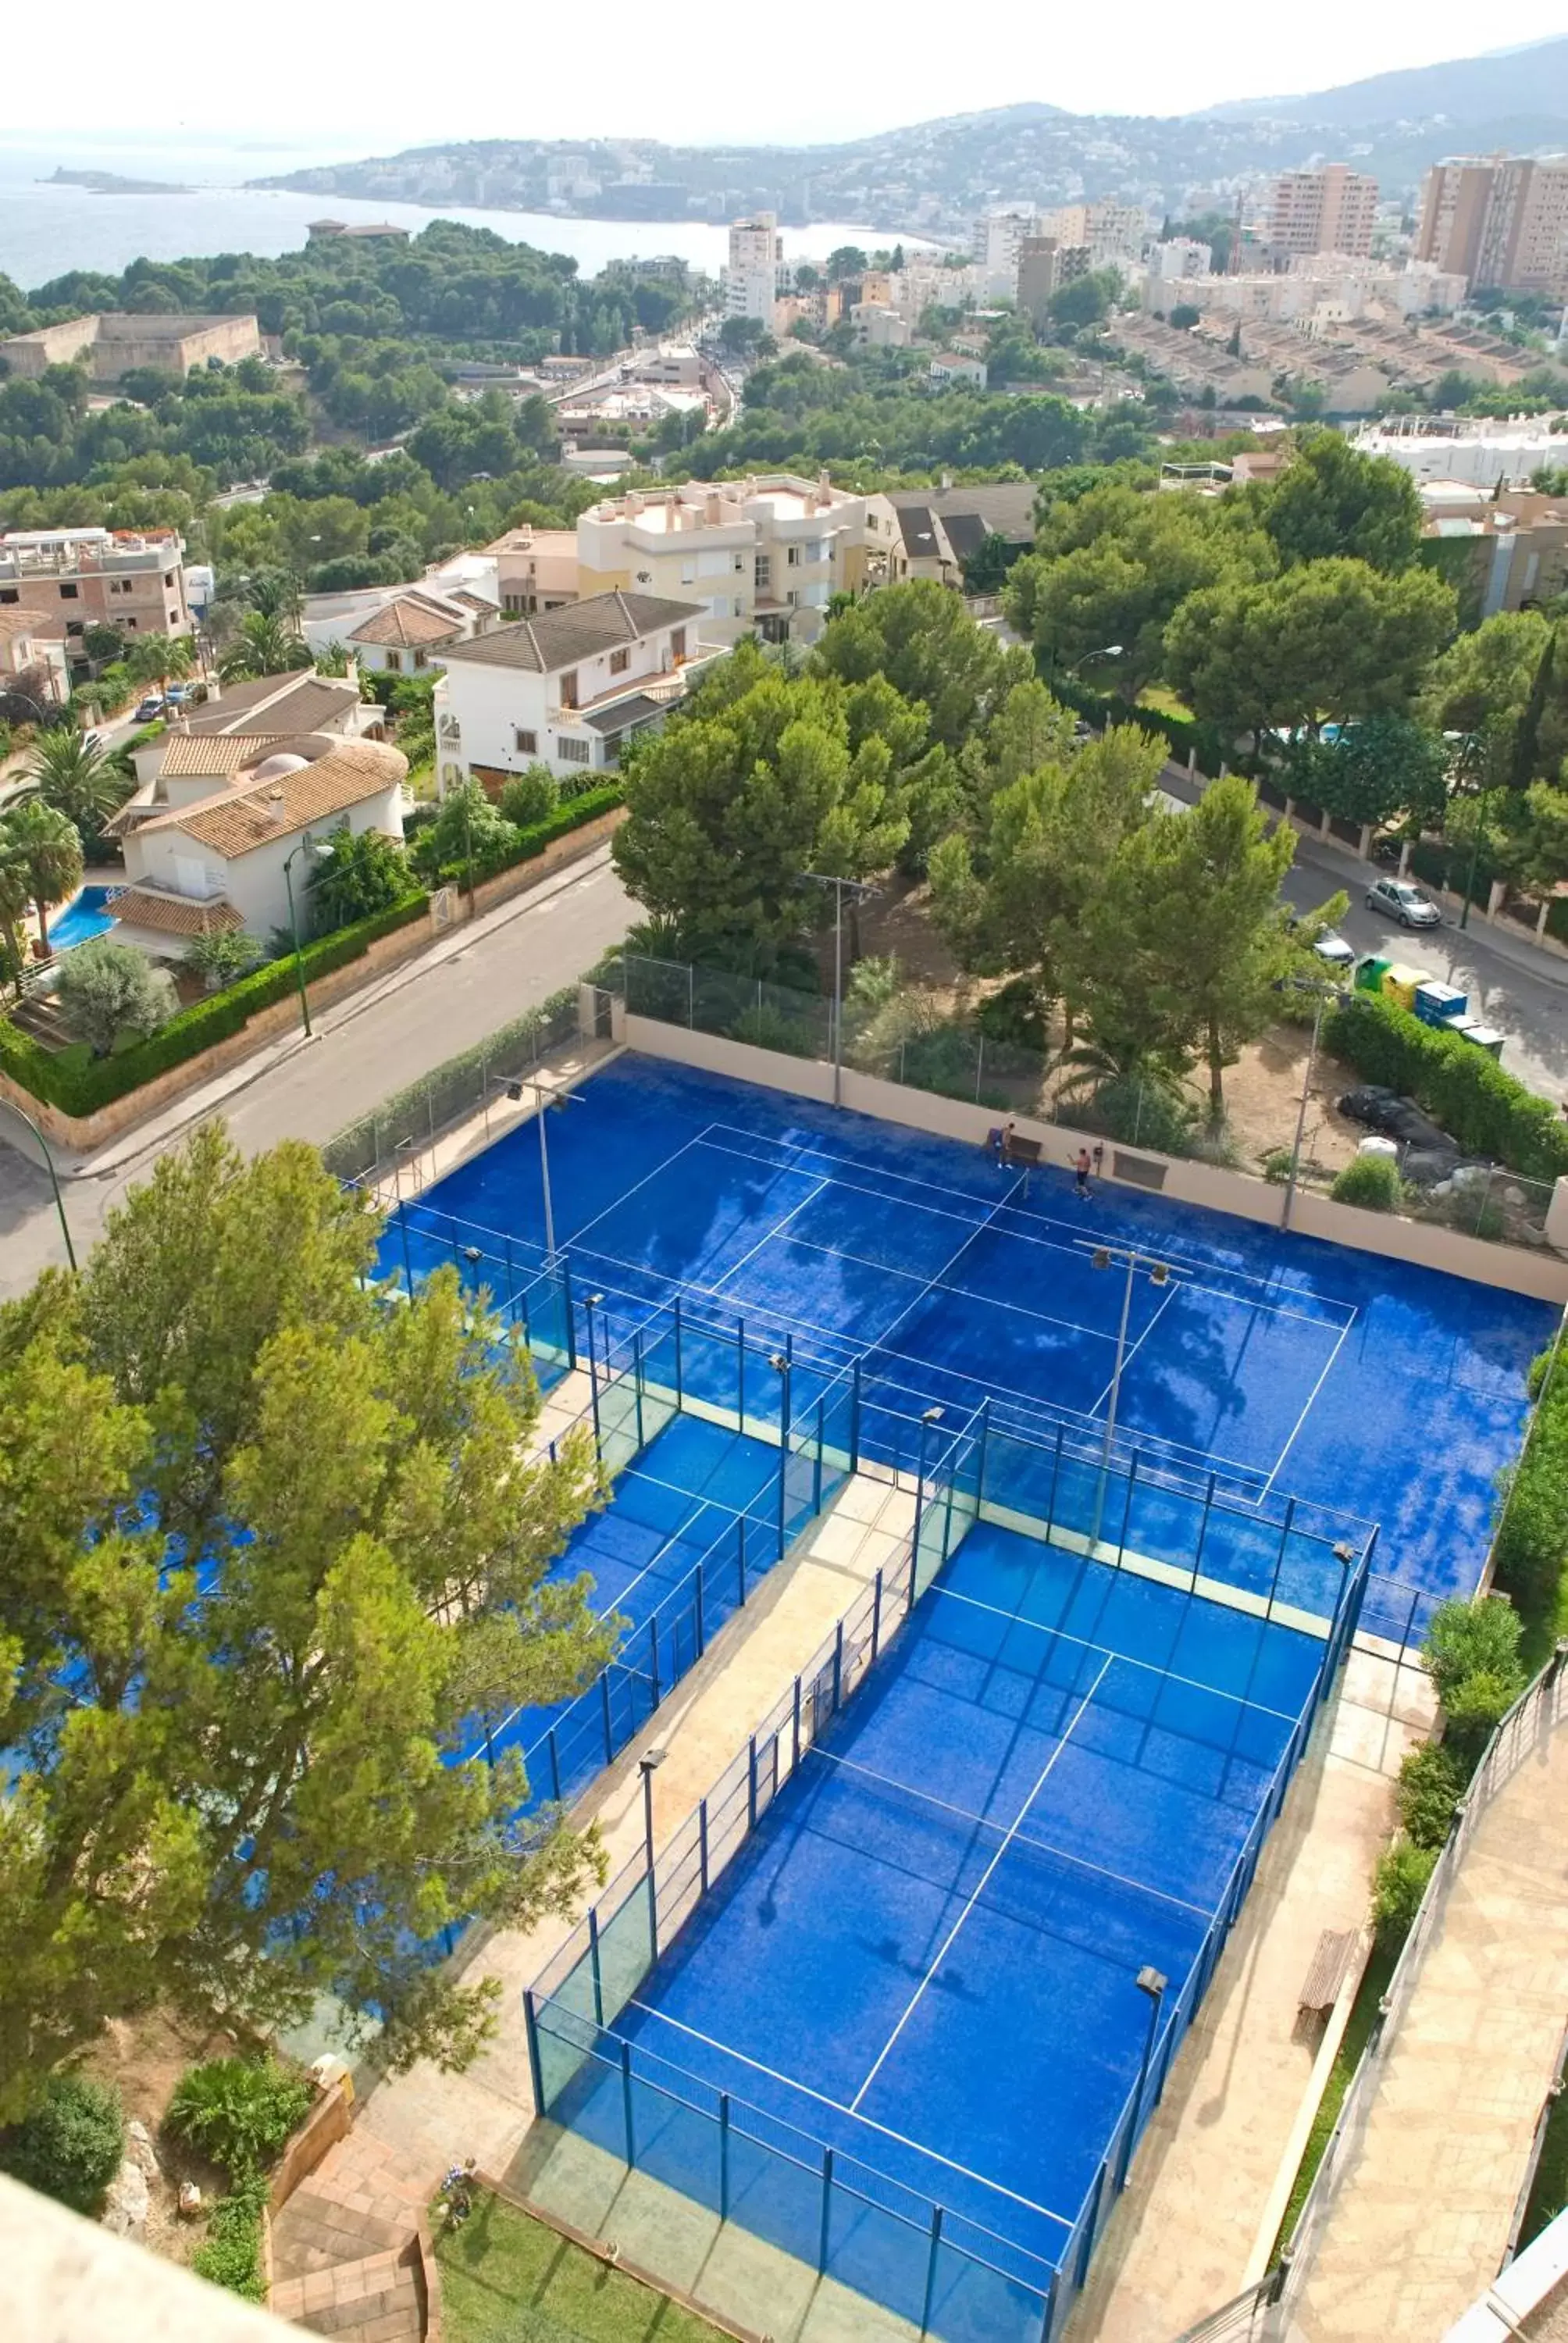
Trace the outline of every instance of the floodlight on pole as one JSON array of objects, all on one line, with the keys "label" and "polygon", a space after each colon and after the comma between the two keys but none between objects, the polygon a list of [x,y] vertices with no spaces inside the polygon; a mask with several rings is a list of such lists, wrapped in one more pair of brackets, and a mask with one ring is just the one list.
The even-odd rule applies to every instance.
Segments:
[{"label": "floodlight on pole", "polygon": [[869,883],[838,875],[805,872],[800,875],[807,881],[833,889],[835,899],[835,961],[833,1003],[833,1060],[834,1076],[833,1102],[836,1107],[841,1104],[843,975],[842,970],[842,943],[843,912],[846,890],[856,904],[879,896],[881,890]]},{"label": "floodlight on pole", "polygon": [[1134,1282],[1140,1268],[1147,1272],[1151,1285],[1162,1288],[1170,1283],[1171,1273],[1167,1263],[1137,1249],[1095,1244],[1089,1249],[1091,1266],[1099,1272],[1124,1266],[1125,1278],[1105,1427],[1102,1441],[1100,1473],[1090,1546],[1092,1554],[1099,1543],[1119,1410],[1121,1380],[1127,1354],[1127,1341]]}]

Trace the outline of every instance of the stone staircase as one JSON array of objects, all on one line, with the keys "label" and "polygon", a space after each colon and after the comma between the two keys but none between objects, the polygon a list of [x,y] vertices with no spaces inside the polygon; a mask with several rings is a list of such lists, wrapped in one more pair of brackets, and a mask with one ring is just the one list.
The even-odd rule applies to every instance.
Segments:
[{"label": "stone staircase", "polygon": [[437,2327],[428,2293],[421,2226],[431,2195],[429,2184],[403,2163],[394,2147],[358,2128],[338,2143],[277,2214],[272,2227],[273,2284],[268,2303],[276,2315],[318,2334],[353,2338],[355,2343],[429,2343]]}]

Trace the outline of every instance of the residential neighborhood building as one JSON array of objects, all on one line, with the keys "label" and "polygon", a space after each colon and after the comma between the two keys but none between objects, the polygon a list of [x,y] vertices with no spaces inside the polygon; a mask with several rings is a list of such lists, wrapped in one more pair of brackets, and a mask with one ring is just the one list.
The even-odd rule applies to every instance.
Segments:
[{"label": "residential neighborhood building", "polygon": [[1045,321],[1050,298],[1065,280],[1062,272],[1063,248],[1054,236],[1030,236],[1020,240],[1016,299],[1020,309],[1027,313],[1038,328]]},{"label": "residential neighborhood building", "polygon": [[1330,253],[1370,256],[1378,207],[1378,181],[1341,163],[1284,172],[1274,185],[1267,233],[1269,245],[1278,259],[1288,259],[1291,256]]},{"label": "residential neighborhood building", "polygon": [[820,630],[833,593],[859,591],[868,581],[871,557],[891,539],[891,509],[885,500],[835,488],[825,473],[815,482],[789,474],[754,476],[736,482],[690,482],[657,494],[633,490],[605,499],[581,515],[578,522],[578,591],[586,598],[616,590],[681,599],[701,607],[704,641],[729,645],[754,630],[771,641],[812,641]]},{"label": "residential neighborhood building", "polygon": [[538,529],[524,524],[493,541],[485,550],[496,558],[500,608],[507,618],[529,617],[563,607],[578,598],[578,538],[575,530]]},{"label": "residential neighborhood building", "polygon": [[298,910],[309,880],[309,846],[326,844],[334,829],[375,830],[400,841],[406,758],[386,743],[316,734],[277,741],[240,739],[226,744],[241,759],[225,774],[166,771],[160,802],[124,809],[113,822],[122,839],[127,882],[110,898],[114,936],[165,960],[180,960],[196,939],[216,930],[246,931],[264,944],[276,931],[289,930],[289,878]]},{"label": "residential neighborhood building", "polygon": [[1483,618],[1551,601],[1568,585],[1568,499],[1529,489],[1489,489],[1463,481],[1442,478],[1421,483],[1424,539],[1443,548],[1441,565],[1443,575],[1460,589],[1462,613]]},{"label": "residential neighborhood building", "polygon": [[752,317],[771,328],[779,289],[779,270],[782,258],[782,243],[775,214],[764,212],[731,224],[729,235],[729,258],[723,275],[726,316]]},{"label": "residential neighborhood building", "polygon": [[972,235],[972,255],[980,278],[980,293],[981,298],[1011,298],[1016,295],[1020,245],[1025,236],[1036,234],[1035,215],[1030,207],[1010,206],[990,212],[976,222]]},{"label": "residential neighborhood building", "polygon": [[862,301],[852,311],[852,323],[857,344],[862,347],[901,347],[909,346],[913,337],[913,328],[910,322],[890,306]]},{"label": "residential neighborhood building", "polygon": [[307,669],[239,683],[209,687],[208,698],[132,753],[139,790],[121,811],[134,824],[146,807],[166,803],[158,794],[158,784],[179,774],[206,775],[234,771],[248,760],[249,746],[273,747],[300,736],[321,734],[349,740],[382,736],[386,715],[377,703],[363,699],[357,676],[326,679]]},{"label": "residential neighborhood building", "polygon": [[1089,268],[1140,262],[1149,234],[1148,220],[1141,206],[1100,201],[1069,206],[1039,215],[1032,234],[1050,237],[1064,248],[1082,247],[1087,253]]},{"label": "residential neighborhood building", "polygon": [[1164,282],[1176,279],[1190,280],[1209,277],[1211,270],[1211,252],[1208,244],[1193,238],[1174,237],[1160,241],[1151,247],[1148,256],[1147,273],[1150,282]]},{"label": "residential neighborhood building", "polygon": [[182,376],[214,360],[228,365],[262,353],[258,319],[254,315],[188,316],[139,313],[95,313],[0,340],[0,361],[14,377],[36,379],[50,367],[86,361],[94,382],[110,385],[133,369],[151,369]]},{"label": "residential neighborhood building", "polygon": [[193,632],[184,567],[185,543],[174,531],[114,531],[98,527],[15,531],[0,536],[0,611],[25,608],[35,615],[37,639],[61,644],[74,677],[85,675],[88,665],[84,639],[89,627],[109,625],[127,638],[175,637]]},{"label": "residential neighborhood building", "polygon": [[[70,678],[64,643],[45,634],[46,614],[24,607],[0,607],[0,703],[10,694],[43,708],[64,705],[70,692]],[[15,711],[25,721],[28,711],[19,706]]]},{"label": "residential neighborhood building", "polygon": [[451,651],[435,690],[438,786],[442,793],[465,779],[477,779],[493,794],[530,764],[543,760],[569,781],[617,766],[623,742],[633,733],[661,723],[669,707],[684,697],[692,676],[720,651],[698,635],[705,615],[700,603],[645,592],[615,590],[592,595],[572,606],[501,628]]},{"label": "residential neighborhood building", "polygon": [[987,387],[988,374],[984,359],[976,354],[950,347],[932,357],[928,367],[929,380],[938,387],[967,387],[982,390]]},{"label": "residential neighborhood building", "polygon": [[1410,472],[1418,482],[1450,481],[1473,488],[1526,488],[1534,471],[1560,463],[1564,440],[1551,426],[1567,419],[1563,416],[1540,415],[1525,418],[1449,418],[1412,416],[1385,417],[1357,431],[1354,445],[1363,453],[1389,458]]},{"label": "residential neighborhood building", "polygon": [[1538,294],[1554,301],[1568,299],[1568,155],[1538,158],[1498,156],[1452,158],[1436,164],[1425,176],[1415,243],[1415,257],[1465,277],[1471,287]]},{"label": "residential neighborhood building", "polygon": [[930,578],[961,591],[965,567],[991,535],[1001,537],[1012,551],[1025,551],[1034,543],[1036,491],[1032,482],[1025,481],[892,492],[889,499],[896,514],[900,534],[899,552],[890,573],[896,578]]},{"label": "residential neighborhood building", "polygon": [[1466,290],[1463,277],[1439,270],[1432,263],[1412,262],[1399,269],[1368,259],[1325,253],[1295,256],[1285,268],[1226,275],[1201,274],[1189,279],[1149,268],[1142,289],[1143,307],[1161,315],[1186,304],[1207,315],[1262,318],[1282,323],[1307,321],[1316,331],[1366,317],[1405,319],[1432,314],[1452,315],[1463,304]]}]

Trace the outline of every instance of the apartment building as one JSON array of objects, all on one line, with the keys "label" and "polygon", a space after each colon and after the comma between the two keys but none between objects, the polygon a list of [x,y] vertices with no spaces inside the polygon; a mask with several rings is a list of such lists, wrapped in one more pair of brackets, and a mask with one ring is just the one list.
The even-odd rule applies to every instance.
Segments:
[{"label": "apartment building", "polygon": [[1268,242],[1276,258],[1288,259],[1291,256],[1331,253],[1366,257],[1371,254],[1379,196],[1377,180],[1341,163],[1286,172],[1274,184],[1267,233]]},{"label": "apartment building", "polygon": [[1187,281],[1210,276],[1211,269],[1211,252],[1208,244],[1192,238],[1176,237],[1157,242],[1149,252],[1147,272],[1150,282],[1153,284],[1177,279]]},{"label": "apartment building", "polygon": [[718,483],[690,482],[653,496],[637,489],[607,498],[580,516],[578,524],[578,588],[585,598],[614,591],[682,598],[701,608],[703,639],[728,647],[752,631],[769,641],[812,641],[822,628],[833,593],[859,591],[868,581],[874,555],[890,545],[896,533],[888,500],[835,489],[824,472],[815,483],[786,473]]},{"label": "apartment building", "polygon": [[1502,156],[1451,158],[1433,166],[1424,181],[1414,257],[1465,277],[1470,287],[1539,295],[1553,301],[1568,299],[1568,155],[1540,159]]},{"label": "apartment building", "polygon": [[75,679],[85,676],[89,665],[84,639],[89,628],[110,625],[128,639],[185,635],[193,631],[184,567],[184,543],[175,532],[111,531],[102,527],[11,532],[0,537],[0,611],[25,607],[35,618],[34,633],[43,639],[62,644]]},{"label": "apartment building", "polygon": [[1142,206],[1101,201],[1066,206],[1040,215],[1033,229],[1035,236],[1051,237],[1063,248],[1084,247],[1090,269],[1140,260],[1150,231]]},{"label": "apartment building", "polygon": [[1187,304],[1206,315],[1252,317],[1278,322],[1304,322],[1314,331],[1368,317],[1406,319],[1431,313],[1452,315],[1466,297],[1464,280],[1423,263],[1412,263],[1403,270],[1384,267],[1373,261],[1329,253],[1296,256],[1286,272],[1265,271],[1227,276],[1158,276],[1151,266],[1144,281],[1143,307],[1162,315]]},{"label": "apartment building", "polygon": [[653,594],[616,591],[591,595],[575,605],[499,628],[450,651],[434,695],[439,791],[472,778],[496,796],[511,777],[540,760],[578,783],[594,770],[614,769],[627,738],[659,723],[703,666],[719,654],[718,647],[699,640],[701,604]]},{"label": "apartment building", "polygon": [[779,287],[779,272],[782,258],[782,242],[774,213],[759,213],[731,224],[729,234],[729,258],[723,276],[726,316],[753,317],[771,328]]},{"label": "apartment building", "polygon": [[1443,573],[1462,589],[1462,611],[1473,607],[1480,619],[1538,605],[1561,594],[1568,581],[1568,500],[1533,490],[1485,489],[1471,483],[1439,478],[1421,484],[1424,538],[1469,552],[1469,575],[1462,581],[1453,574],[1462,555],[1448,554]]}]

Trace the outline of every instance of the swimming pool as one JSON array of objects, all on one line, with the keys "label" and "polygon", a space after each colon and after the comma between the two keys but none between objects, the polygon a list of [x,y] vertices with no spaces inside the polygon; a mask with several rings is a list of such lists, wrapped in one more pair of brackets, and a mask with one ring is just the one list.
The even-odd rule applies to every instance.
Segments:
[{"label": "swimming pool", "polygon": [[106,931],[115,923],[114,914],[107,907],[111,889],[104,885],[89,885],[82,888],[67,907],[52,917],[49,922],[49,939],[55,950],[63,950]]}]

